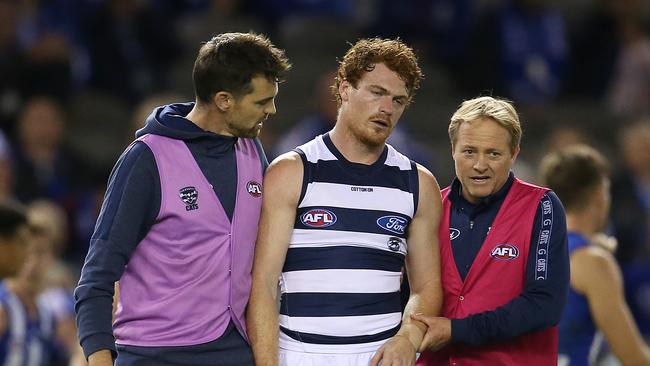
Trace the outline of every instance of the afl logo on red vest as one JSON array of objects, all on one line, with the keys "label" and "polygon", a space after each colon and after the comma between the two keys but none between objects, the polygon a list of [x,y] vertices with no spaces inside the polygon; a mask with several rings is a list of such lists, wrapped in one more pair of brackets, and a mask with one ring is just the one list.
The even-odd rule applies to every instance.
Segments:
[{"label": "afl logo on red vest", "polygon": [[301,222],[305,225],[318,228],[327,227],[332,225],[336,222],[337,218],[335,214],[329,210],[319,209],[313,209],[301,215]]},{"label": "afl logo on red vest", "polygon": [[247,184],[246,189],[247,187],[247,192],[252,196],[256,198],[260,197],[262,194],[262,185],[259,183],[255,181],[249,181]]},{"label": "afl logo on red vest", "polygon": [[519,255],[519,250],[514,246],[510,244],[499,244],[495,246],[490,255],[495,259],[500,260],[511,260],[516,259]]}]

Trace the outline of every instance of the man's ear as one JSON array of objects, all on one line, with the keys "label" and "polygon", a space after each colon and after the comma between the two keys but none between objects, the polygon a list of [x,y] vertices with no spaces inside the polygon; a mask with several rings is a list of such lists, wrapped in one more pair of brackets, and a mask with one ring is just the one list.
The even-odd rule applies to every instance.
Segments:
[{"label": "man's ear", "polygon": [[214,105],[220,110],[224,112],[229,110],[232,108],[234,101],[234,97],[229,93],[224,91],[220,91],[214,95],[213,100]]},{"label": "man's ear", "polygon": [[520,151],[520,147],[521,146],[517,145],[512,153],[512,160],[511,158],[512,163],[514,163],[518,156]]},{"label": "man's ear", "polygon": [[349,97],[349,91],[352,86],[347,80],[343,80],[339,85],[338,91],[341,98],[341,101],[347,101]]}]

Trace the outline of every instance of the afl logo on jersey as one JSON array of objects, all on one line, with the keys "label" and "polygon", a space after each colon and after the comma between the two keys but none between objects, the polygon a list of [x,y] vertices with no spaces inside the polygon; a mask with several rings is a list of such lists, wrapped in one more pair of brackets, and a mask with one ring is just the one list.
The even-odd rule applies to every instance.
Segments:
[{"label": "afl logo on jersey", "polygon": [[397,216],[384,216],[377,219],[377,225],[386,230],[393,233],[400,234],[404,234],[406,229],[407,222],[404,218]]},{"label": "afl logo on jersey", "polygon": [[246,186],[247,190],[248,193],[253,197],[257,198],[261,196],[262,194],[262,185],[259,183],[255,181],[249,181]]},{"label": "afl logo on jersey", "polygon": [[336,215],[332,212],[328,210],[320,209],[312,209],[302,215],[300,219],[303,224],[307,226],[321,228],[330,226],[334,224],[337,220]]},{"label": "afl logo on jersey", "polygon": [[499,244],[493,248],[490,255],[495,259],[500,260],[511,260],[516,259],[519,255],[519,250],[514,246],[510,244]]},{"label": "afl logo on jersey", "polygon": [[460,236],[460,230],[454,228],[450,228],[450,240],[452,240],[452,241]]}]

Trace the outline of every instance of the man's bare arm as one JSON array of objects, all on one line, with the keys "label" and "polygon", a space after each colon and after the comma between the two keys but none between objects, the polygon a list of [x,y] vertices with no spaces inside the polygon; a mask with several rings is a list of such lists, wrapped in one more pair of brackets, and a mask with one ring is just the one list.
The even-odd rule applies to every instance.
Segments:
[{"label": "man's bare arm", "polygon": [[296,210],[302,186],[303,168],[301,160],[298,154],[292,152],[280,156],[269,166],[264,179],[263,203],[256,245],[252,277],[253,281],[251,295],[247,311],[248,332],[251,342],[256,365],[261,366],[274,366],[278,364],[278,339],[279,335],[277,290],[278,280],[283,267],[295,219]]},{"label": "man's bare arm", "polygon": [[427,329],[426,324],[411,318],[411,315],[420,314],[431,316],[439,315],[442,304],[442,293],[438,238],[438,230],[441,212],[441,197],[439,187],[433,175],[426,169],[418,165],[419,189],[419,195],[417,212],[409,226],[407,235],[408,251],[406,259],[406,264],[411,293],[405,309],[401,327],[396,336],[387,342],[376,354],[371,365],[376,365],[381,360],[383,365],[410,363],[405,359],[407,351],[414,359],[415,351],[419,349]]},{"label": "man's bare arm", "polygon": [[650,351],[641,336],[624,298],[622,276],[619,268],[611,254],[602,248],[596,247],[587,247],[575,251],[571,256],[571,284],[579,292],[587,297],[592,316],[597,326],[604,334],[612,350],[623,365],[650,365]]}]

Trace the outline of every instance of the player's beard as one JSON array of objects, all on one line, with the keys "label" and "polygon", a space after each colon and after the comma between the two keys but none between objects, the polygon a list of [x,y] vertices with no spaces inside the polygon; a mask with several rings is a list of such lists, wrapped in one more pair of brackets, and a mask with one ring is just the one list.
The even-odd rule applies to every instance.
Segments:
[{"label": "player's beard", "polygon": [[380,148],[384,146],[389,136],[393,129],[391,128],[387,130],[377,129],[371,125],[368,125],[367,123],[360,126],[356,126],[352,128],[352,132],[357,139],[363,144],[371,148]]},{"label": "player's beard", "polygon": [[245,128],[231,123],[229,126],[229,130],[233,136],[237,137],[248,138],[254,138],[258,137],[261,131],[261,126],[257,123],[252,127],[247,127]]}]

